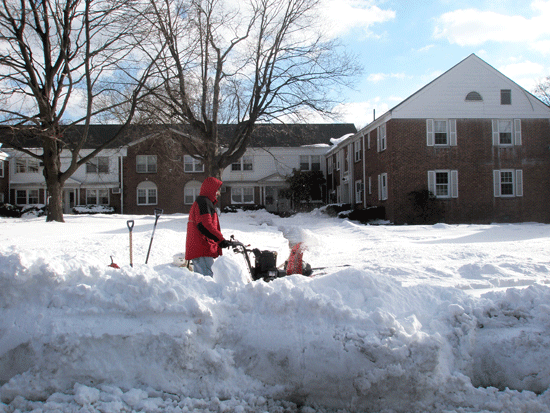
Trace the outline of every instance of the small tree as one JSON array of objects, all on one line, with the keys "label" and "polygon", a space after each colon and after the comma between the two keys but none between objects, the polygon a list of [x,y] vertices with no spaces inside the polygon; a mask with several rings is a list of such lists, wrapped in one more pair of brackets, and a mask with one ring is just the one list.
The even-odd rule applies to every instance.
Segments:
[{"label": "small tree", "polygon": [[445,213],[444,206],[441,202],[432,192],[427,189],[422,189],[413,191],[408,194],[408,203],[406,207],[407,215],[407,224],[435,224],[442,221],[444,218]]},{"label": "small tree", "polygon": [[289,187],[281,191],[281,195],[286,198],[291,200],[295,209],[310,209],[313,201],[318,201],[322,200],[323,188],[326,183],[326,179],[321,171],[303,171],[294,169],[291,175],[287,177],[286,182],[288,183]]}]

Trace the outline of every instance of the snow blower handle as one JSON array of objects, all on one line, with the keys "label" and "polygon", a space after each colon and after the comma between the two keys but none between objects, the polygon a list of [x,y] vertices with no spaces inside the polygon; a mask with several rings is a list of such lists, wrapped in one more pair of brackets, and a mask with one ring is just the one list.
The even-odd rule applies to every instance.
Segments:
[{"label": "snow blower handle", "polygon": [[134,220],[129,220],[128,219],[127,224],[129,231],[129,246],[130,262],[130,266],[133,267],[132,247],[132,232],[134,225]]}]

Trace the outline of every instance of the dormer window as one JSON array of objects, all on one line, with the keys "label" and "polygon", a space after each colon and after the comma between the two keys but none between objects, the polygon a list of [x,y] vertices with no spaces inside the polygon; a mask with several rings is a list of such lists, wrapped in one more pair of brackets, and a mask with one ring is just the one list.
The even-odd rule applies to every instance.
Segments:
[{"label": "dormer window", "polygon": [[472,91],[468,93],[465,99],[465,101],[483,101],[482,97],[479,93],[475,91]]}]

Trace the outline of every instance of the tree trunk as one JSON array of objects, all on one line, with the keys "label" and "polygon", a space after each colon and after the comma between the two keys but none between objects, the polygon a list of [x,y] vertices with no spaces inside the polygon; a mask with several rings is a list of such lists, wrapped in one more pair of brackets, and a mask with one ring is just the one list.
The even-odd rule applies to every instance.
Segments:
[{"label": "tree trunk", "polygon": [[43,158],[44,162],[44,169],[43,173],[45,178],[48,193],[46,201],[47,207],[47,222],[55,221],[60,222],[64,222],[63,211],[63,193],[64,181],[61,180],[61,165],[60,152],[57,141],[53,139],[45,139],[43,149],[44,147],[44,154]]}]

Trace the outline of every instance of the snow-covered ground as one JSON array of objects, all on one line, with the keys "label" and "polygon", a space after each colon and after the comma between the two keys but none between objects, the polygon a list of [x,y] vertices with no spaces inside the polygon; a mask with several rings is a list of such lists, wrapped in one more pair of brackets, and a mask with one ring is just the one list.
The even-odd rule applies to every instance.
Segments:
[{"label": "snow-covered ground", "polygon": [[[214,264],[214,280],[172,265],[173,256],[184,250],[187,215],[164,215],[158,220],[148,264],[144,264],[153,228],[154,216],[66,216],[66,223],[46,223],[44,218],[0,219],[0,412],[309,412],[549,412],[550,397],[550,226],[541,224],[447,225],[421,226],[363,225],[315,212],[284,219],[262,211],[221,215],[222,232],[256,248],[278,251],[280,263],[289,255],[289,242],[303,241],[307,247],[304,259],[314,267],[329,267],[313,278],[294,275],[269,282],[249,282],[243,257],[228,250]],[[129,264],[129,232],[126,221],[133,218],[133,268]],[[110,268],[111,256],[121,269]]]}]

